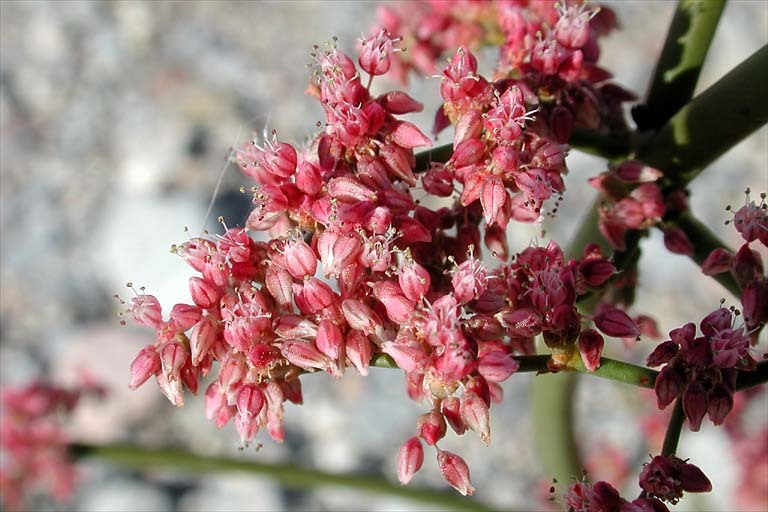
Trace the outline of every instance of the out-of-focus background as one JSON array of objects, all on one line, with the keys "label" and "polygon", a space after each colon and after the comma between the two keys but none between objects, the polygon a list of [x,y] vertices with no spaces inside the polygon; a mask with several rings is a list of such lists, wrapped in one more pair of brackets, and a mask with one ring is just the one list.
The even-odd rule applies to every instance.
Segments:
[{"label": "out-of-focus background", "polygon": [[[237,189],[251,184],[226,162],[230,147],[268,126],[286,140],[301,141],[314,132],[322,110],[305,92],[312,45],[338,36],[338,46],[352,52],[356,39],[376,21],[374,2],[86,2],[0,1],[0,158],[1,198],[0,383],[21,383],[42,375],[72,383],[86,370],[109,388],[109,399],[99,403],[87,402],[77,415],[73,434],[90,442],[126,441],[187,448],[197,452],[272,461],[291,461],[332,471],[379,472],[394,480],[396,449],[413,431],[421,408],[407,399],[399,372],[375,369],[366,380],[349,374],[340,383],[322,375],[304,379],[306,405],[286,407],[287,441],[280,446],[265,438],[261,450],[240,452],[232,426],[219,431],[204,418],[202,400],[191,400],[182,410],[171,407],[151,382],[136,392],[127,391],[128,364],[153,335],[147,330],[119,326],[113,293],[127,294],[125,281],[145,286],[165,304],[186,300],[188,267],[167,248],[186,238],[184,226],[199,234],[217,181],[226,168],[211,218],[224,214],[231,226],[241,221],[249,205]],[[194,478],[167,472],[133,473],[99,461],[86,464],[72,508],[83,510],[421,510],[423,506],[336,488],[302,492],[287,490],[264,478],[228,475]],[[489,449],[473,435],[447,439],[443,447],[466,455],[480,499],[504,508],[541,509],[540,482],[547,479],[537,466],[528,411],[528,376],[520,375],[505,383],[506,402],[492,410],[493,443]],[[727,293],[685,258],[667,253],[657,233],[645,242],[636,312],[654,314],[663,333],[712,310]],[[578,425],[585,453],[605,451],[614,455],[591,462],[598,477],[626,457],[634,472],[656,446],[644,446],[636,414],[645,406],[635,391],[593,379],[581,379]],[[764,126],[692,183],[692,210],[735,248],[739,242],[734,230],[723,226],[725,204],[741,205],[747,186],[758,192],[768,189],[768,132]],[[675,4],[668,2],[613,2],[623,28],[603,41],[603,63],[624,86],[643,94]],[[699,86],[705,88],[768,41],[768,3],[740,1],[727,5]],[[691,457],[712,478],[716,492],[684,501],[680,508],[692,510],[734,510],[740,467],[723,433],[707,424],[697,436],[684,433],[680,453]],[[586,178],[603,170],[601,160],[572,153],[568,189],[559,218],[545,223],[547,235],[565,243],[592,197]],[[427,130],[437,104],[438,80],[413,79],[409,92],[427,104],[424,114],[411,117]],[[513,226],[510,238],[514,252],[541,238],[541,227]],[[607,350],[618,357],[641,360],[654,346],[648,341],[632,349],[615,344]],[[444,486],[430,454],[414,485]],[[765,394],[754,416],[768,415]],[[488,52],[482,69],[491,70],[493,54]],[[379,91],[396,87],[377,78]],[[626,492],[638,492],[633,476]],[[40,500],[39,508],[58,507]]]}]

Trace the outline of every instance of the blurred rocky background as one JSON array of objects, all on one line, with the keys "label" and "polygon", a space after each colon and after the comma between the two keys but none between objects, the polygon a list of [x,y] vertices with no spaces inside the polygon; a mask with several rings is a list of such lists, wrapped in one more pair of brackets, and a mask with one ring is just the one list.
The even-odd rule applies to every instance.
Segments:
[{"label": "blurred rocky background", "polygon": [[[178,410],[169,405],[151,383],[136,392],[127,391],[128,365],[138,350],[152,339],[150,331],[119,326],[113,293],[127,294],[125,281],[147,286],[165,305],[186,299],[188,267],[168,250],[170,245],[200,232],[217,182],[223,181],[210,218],[223,214],[231,226],[242,222],[249,204],[237,190],[249,182],[226,164],[230,148],[266,127],[277,129],[282,139],[301,141],[315,131],[322,109],[305,91],[312,45],[337,37],[340,47],[349,51],[375,20],[374,2],[139,2],[0,1],[0,224],[2,235],[0,280],[0,382],[20,383],[42,375],[71,383],[87,372],[108,386],[109,400],[85,404],[78,415],[73,434],[90,442],[126,441],[187,448],[200,453],[299,463],[328,470],[382,473],[394,481],[396,448],[411,434],[420,408],[407,399],[400,374],[375,369],[367,380],[350,375],[338,383],[323,375],[305,379],[305,406],[286,408],[287,441],[281,446],[265,439],[262,450],[238,452],[234,428],[217,429],[205,420],[201,399]],[[191,477],[168,472],[130,473],[104,462],[91,462],[84,467],[82,484],[71,507],[80,510],[423,510],[423,506],[336,488],[304,492],[286,490],[268,479],[239,475]],[[494,408],[491,449],[471,435],[446,440],[445,447],[466,454],[480,498],[501,507],[531,510],[543,507],[538,484],[547,477],[537,468],[528,413],[528,376],[516,376],[505,384],[506,402]],[[663,332],[712,310],[726,292],[683,257],[667,253],[657,233],[645,242],[636,312],[654,313]],[[622,456],[642,462],[649,451],[635,417],[639,406],[635,391],[592,379],[581,379],[578,426],[587,454],[613,447],[614,456],[595,464],[606,471]],[[746,186],[758,192],[768,189],[768,132],[764,127],[720,160],[692,184],[692,210],[735,246],[735,232],[723,226],[725,204],[741,204]],[[645,91],[674,6],[672,2],[612,2],[624,27],[604,41],[603,65],[614,72],[618,82],[641,94]],[[700,83],[703,89],[768,41],[768,3],[740,1],[727,6]],[[723,434],[709,425],[697,437],[684,434],[680,453],[690,454],[715,483],[715,492],[682,503],[688,510],[731,510],[738,471]],[[569,189],[557,220],[545,222],[546,235],[565,243],[594,194],[584,180],[604,169],[601,160],[572,153]],[[416,120],[427,129],[437,104],[438,81],[414,78],[410,92],[428,105]],[[514,226],[510,238],[515,251],[542,237],[541,227]],[[430,454],[414,485],[443,485]],[[612,354],[639,360],[651,350],[651,341],[633,350],[615,344]],[[484,70],[490,71],[493,54],[488,52]],[[41,500],[39,508],[62,508]],[[380,89],[395,86],[378,80]],[[627,489],[637,489],[633,476]]]}]

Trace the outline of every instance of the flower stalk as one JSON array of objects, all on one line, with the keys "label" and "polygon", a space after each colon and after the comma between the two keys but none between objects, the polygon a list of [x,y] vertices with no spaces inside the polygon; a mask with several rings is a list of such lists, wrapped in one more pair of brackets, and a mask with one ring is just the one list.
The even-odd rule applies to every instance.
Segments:
[{"label": "flower stalk", "polygon": [[464,498],[453,493],[393,484],[379,476],[371,475],[334,473],[300,467],[292,464],[267,463],[219,457],[207,457],[176,449],[146,448],[123,444],[96,445],[78,444],[72,446],[72,453],[76,458],[97,457],[137,470],[153,470],[170,468],[188,473],[210,473],[237,472],[263,475],[275,480],[288,487],[296,489],[304,489],[323,486],[341,486],[384,495],[401,497],[416,502],[444,507],[451,510],[460,510],[470,512],[480,512],[493,510],[476,500]]},{"label": "flower stalk", "polygon": [[667,35],[663,49],[659,58],[645,104],[634,109],[633,114],[638,125],[642,131],[657,129],[684,106],[692,97],[703,65],[725,4],[725,0],[680,0],[678,4]]}]

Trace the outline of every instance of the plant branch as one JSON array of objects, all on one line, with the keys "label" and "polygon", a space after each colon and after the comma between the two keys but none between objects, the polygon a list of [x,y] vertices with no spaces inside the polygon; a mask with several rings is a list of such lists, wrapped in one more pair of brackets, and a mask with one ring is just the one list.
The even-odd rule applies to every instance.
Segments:
[{"label": "plant branch", "polygon": [[664,47],[658,61],[647,97],[646,104],[633,108],[633,117],[642,131],[657,129],[684,106],[692,97],[706,56],[725,4],[725,0],[680,0],[669,28]]},{"label": "plant branch", "polygon": [[666,188],[685,185],[697,176],[704,168],[768,121],[768,45],[766,45],[729,72],[716,83],[693,99],[667,122],[658,132],[641,146],[637,158],[645,163],[663,170]]},{"label": "plant branch", "polygon": [[356,474],[339,474],[304,468],[288,464],[268,463],[217,457],[206,457],[179,450],[141,447],[123,444],[97,445],[78,444],[72,447],[72,452],[75,457],[97,457],[139,470],[152,470],[167,468],[192,473],[219,472],[241,472],[265,475],[280,482],[287,487],[299,489],[320,486],[341,486],[391,496],[395,496],[435,506],[442,506],[451,510],[478,511],[489,511],[489,507],[470,498],[465,498],[452,492],[444,492],[392,484],[380,476]]},{"label": "plant branch", "polygon": [[[700,266],[708,255],[716,248],[721,248],[730,249],[705,225],[689,212],[684,212],[668,223],[681,229],[686,235],[694,247],[694,255],[690,258]],[[741,289],[736,281],[730,271],[711,276],[737,298],[741,296]]]},{"label": "plant branch", "polygon": [[624,362],[603,357],[601,361],[600,367],[593,372],[589,372],[580,357],[568,368],[574,371],[636,386],[648,388],[653,388],[658,372],[652,369]]},{"label": "plant branch", "polygon": [[685,418],[682,402],[682,396],[676,400],[676,401],[667,429],[663,443],[661,454],[665,456],[674,455],[676,452],[682,429]]},{"label": "plant branch", "polygon": [[613,134],[601,134],[593,131],[578,127],[574,127],[571,137],[568,144],[580,151],[597,156],[603,157],[607,159],[613,159],[626,157],[631,151],[630,136],[629,132],[624,132]]},{"label": "plant branch", "polygon": [[736,384],[736,391],[741,391],[768,382],[768,360],[757,363],[755,370],[751,371],[742,371],[738,373]]}]

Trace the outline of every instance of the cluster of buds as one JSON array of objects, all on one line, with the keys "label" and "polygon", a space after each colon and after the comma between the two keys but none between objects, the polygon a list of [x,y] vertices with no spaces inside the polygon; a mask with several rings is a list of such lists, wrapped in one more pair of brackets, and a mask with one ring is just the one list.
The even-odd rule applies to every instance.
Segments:
[{"label": "cluster of buds", "polygon": [[459,202],[467,207],[479,199],[487,226],[505,229],[510,219],[530,223],[541,218],[543,203],[554,195],[561,196],[564,191],[563,175],[567,172],[565,161],[568,146],[563,143],[568,137],[557,140],[531,123],[535,109],[527,107],[536,103],[535,97],[508,79],[491,84],[477,73],[477,59],[466,47],[460,47],[442,73],[441,94],[445,102],[436,128],[441,129],[451,123],[455,125],[452,158],[445,164],[433,164],[422,180],[426,191],[438,196],[447,196],[453,192],[452,179],[464,184]]},{"label": "cluster of buds", "polygon": [[395,7],[381,7],[378,12],[379,23],[391,33],[401,36],[410,50],[408,55],[401,55],[393,65],[397,77],[404,81],[412,68],[427,75],[435,74],[440,57],[458,47],[476,48],[485,44],[500,46],[500,51],[494,75],[494,81],[509,81],[528,93],[541,113],[537,121],[539,131],[562,143],[569,138],[574,125],[600,131],[625,128],[621,106],[622,102],[635,99],[634,95],[610,82],[611,74],[597,65],[600,53],[597,40],[617,26],[615,14],[608,8],[589,5],[585,1],[573,0],[558,2],[514,2],[503,0],[444,2],[440,0],[399,4]]},{"label": "cluster of buds", "polygon": [[739,311],[721,307],[707,315],[700,323],[701,336],[696,337],[696,324],[689,323],[670,332],[670,339],[662,343],[648,356],[647,363],[653,367],[665,364],[654,384],[659,408],[664,409],[682,394],[684,412],[688,419],[691,430],[698,431],[704,417],[708,415],[715,425],[721,425],[732,408],[738,370],[752,370],[756,362],[750,354],[750,337],[743,325],[737,327],[734,322]]},{"label": "cluster of buds", "polygon": [[42,491],[61,501],[69,498],[73,492],[76,474],[69,452],[69,438],[63,426],[62,418],[70,414],[83,393],[102,392],[92,384],[75,389],[67,389],[37,382],[21,388],[7,387],[0,392],[0,449],[2,463],[0,467],[0,495],[5,506],[12,510],[21,510],[25,496],[23,492]]},{"label": "cluster of buds", "polygon": [[[666,363],[655,383],[659,408],[663,409],[682,393],[683,406],[692,430],[697,431],[706,414],[716,425],[720,425],[733,408],[735,381],[738,370],[752,370],[757,363],[750,353],[750,346],[757,343],[758,335],[768,317],[768,278],[765,274],[760,253],[750,247],[750,243],[756,241],[768,247],[768,212],[763,193],[759,206],[749,199],[748,190],[746,204],[735,213],[733,223],[746,242],[735,255],[724,249],[714,249],[701,265],[704,274],[713,275],[730,271],[742,291],[741,296],[742,310],[719,308],[705,317],[699,325],[702,335],[696,338],[696,327],[692,322],[670,332],[670,340],[663,342],[652,352],[647,361],[649,366],[658,366]],[[744,319],[741,325],[734,324],[739,316]]]},{"label": "cluster of buds", "polygon": [[630,160],[611,167],[609,170],[596,177],[590,179],[590,184],[602,193],[605,200],[599,211],[598,227],[601,233],[613,248],[619,251],[626,251],[626,231],[646,228],[659,222],[666,213],[665,203],[660,189],[655,182],[662,176],[662,172],[637,160]]},{"label": "cluster of buds", "polygon": [[579,481],[571,485],[564,497],[565,507],[568,512],[669,512],[664,502],[676,504],[685,492],[711,492],[711,483],[698,467],[674,456],[664,456],[660,455],[652,458],[651,462],[645,464],[639,478],[639,484],[642,490],[641,496],[631,502],[621,497],[620,493],[608,482],[600,481],[592,484],[585,480]]},{"label": "cluster of buds", "polygon": [[[768,319],[768,280],[760,252],[752,248],[750,244],[756,242],[768,248],[768,209],[765,192],[760,195],[761,200],[758,205],[750,199],[750,191],[746,190],[746,202],[739,210],[735,211],[733,220],[727,221],[726,224],[732,224],[742,236],[744,243],[735,255],[723,248],[714,249],[702,264],[702,272],[707,275],[716,275],[729,271],[742,290],[741,297],[742,310],[745,327],[752,335],[752,341],[756,344],[759,331]],[[731,210],[730,205],[727,210]]]}]

